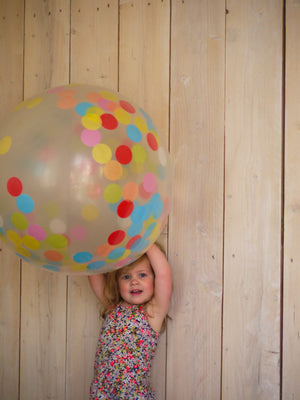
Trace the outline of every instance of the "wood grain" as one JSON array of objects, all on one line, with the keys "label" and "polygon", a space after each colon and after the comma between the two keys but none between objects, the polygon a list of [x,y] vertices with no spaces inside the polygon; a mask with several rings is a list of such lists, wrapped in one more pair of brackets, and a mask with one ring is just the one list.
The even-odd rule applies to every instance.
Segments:
[{"label": "wood grain", "polygon": [[223,371],[222,384],[223,400],[261,400],[280,399],[280,332],[281,238],[282,110],[282,1],[268,1],[252,2],[229,0],[227,4],[228,13],[226,23],[226,69],[225,162],[225,213],[224,252],[224,308],[223,331]]},{"label": "wood grain", "polygon": [[76,0],[71,2],[71,18],[72,22],[71,33],[71,44],[70,48],[71,56],[71,79],[72,83],[84,83],[106,87],[112,89],[117,89],[118,81],[118,0],[88,0],[83,2],[82,0]]},{"label": "wood grain", "polygon": [[[0,241],[0,358],[0,398],[14,400],[18,400],[19,392],[19,363],[20,299],[20,262],[18,257],[14,255],[12,251],[7,249],[4,242]],[[23,1],[18,0],[13,2],[0,1],[0,85],[1,89],[0,104],[0,118],[4,117],[6,113],[22,101],[23,95],[23,36],[24,22]],[[1,190],[3,190],[3,183],[1,182]]]},{"label": "wood grain", "polygon": [[300,44],[299,40],[300,30],[299,22],[300,18],[300,3],[289,0],[286,4],[286,62],[285,129],[285,173],[284,236],[284,252],[283,323],[283,365],[282,400],[290,400],[300,398],[300,382],[298,373],[300,354],[299,338],[300,326],[300,305],[299,292],[300,274],[299,270],[300,254],[299,244],[300,230],[300,190],[299,186],[300,176],[299,150],[300,138],[299,134],[300,120],[299,116],[300,106],[300,79],[299,75],[300,65]]},{"label": "wood grain", "polygon": [[225,21],[223,1],[205,2],[174,1],[172,5],[171,68],[171,111],[170,122],[171,134],[170,141],[174,172],[173,183],[173,207],[170,218],[169,257],[174,273],[174,291],[172,297],[171,320],[168,331],[167,364],[167,400],[188,399],[220,399],[222,281],[223,188],[224,114]]}]

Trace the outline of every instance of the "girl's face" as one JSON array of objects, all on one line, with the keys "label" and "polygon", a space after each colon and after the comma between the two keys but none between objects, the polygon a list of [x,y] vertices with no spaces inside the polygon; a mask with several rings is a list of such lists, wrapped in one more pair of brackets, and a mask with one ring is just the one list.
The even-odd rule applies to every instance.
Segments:
[{"label": "girl's face", "polygon": [[137,264],[132,267],[123,268],[120,272],[118,279],[119,292],[124,302],[133,305],[139,305],[143,304],[147,302],[152,298],[154,291],[154,275],[148,259],[147,257],[143,257]]}]

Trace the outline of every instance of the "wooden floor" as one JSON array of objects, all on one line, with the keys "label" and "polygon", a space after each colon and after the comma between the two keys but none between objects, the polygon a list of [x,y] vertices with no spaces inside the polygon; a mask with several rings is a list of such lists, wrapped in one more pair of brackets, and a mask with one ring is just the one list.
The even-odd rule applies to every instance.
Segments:
[{"label": "wooden floor", "polygon": [[[29,0],[0,0],[0,117],[25,98],[36,95],[46,88],[68,83],[87,83],[116,89],[142,106],[152,117],[158,129],[168,140],[173,166],[173,203],[168,226],[161,238],[166,247],[173,270],[174,288],[167,332],[161,337],[153,372],[153,384],[159,400],[300,400],[300,248],[299,244],[300,228],[300,2],[296,0]],[[88,400],[95,348],[100,325],[99,308],[85,277],[65,276],[41,270],[20,260],[1,245],[0,260],[0,400]]]}]

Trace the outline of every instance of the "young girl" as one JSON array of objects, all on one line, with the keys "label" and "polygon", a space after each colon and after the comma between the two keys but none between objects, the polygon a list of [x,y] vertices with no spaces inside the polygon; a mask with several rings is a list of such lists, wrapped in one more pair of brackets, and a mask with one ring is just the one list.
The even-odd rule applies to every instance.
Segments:
[{"label": "young girl", "polygon": [[90,400],[108,399],[113,400],[123,399],[128,400],[146,400],[155,398],[150,383],[151,364],[157,345],[160,330],[168,312],[172,283],[170,266],[164,254],[156,245],[152,245],[146,254],[132,264],[110,273],[89,276],[89,281],[92,289],[104,308],[105,321],[98,342],[95,363],[95,373],[90,392]]}]

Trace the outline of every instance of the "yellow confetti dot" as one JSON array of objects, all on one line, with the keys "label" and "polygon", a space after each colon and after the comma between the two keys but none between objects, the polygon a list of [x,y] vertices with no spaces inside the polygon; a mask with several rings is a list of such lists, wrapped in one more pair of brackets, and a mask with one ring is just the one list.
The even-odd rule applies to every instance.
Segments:
[{"label": "yellow confetti dot", "polygon": [[137,164],[141,164],[145,162],[146,158],[146,152],[144,147],[138,144],[132,147],[132,153],[133,159]]},{"label": "yellow confetti dot", "polygon": [[74,264],[73,266],[72,264],[71,270],[75,272],[81,272],[87,270],[87,266],[82,264]]},{"label": "yellow confetti dot", "polygon": [[26,247],[32,250],[36,250],[40,248],[40,244],[38,240],[33,237],[29,235],[25,235],[23,238],[23,242]]},{"label": "yellow confetti dot", "polygon": [[83,126],[87,129],[92,130],[96,130],[100,128],[102,124],[100,117],[99,119],[99,114],[93,113],[87,113],[86,115],[82,117],[81,121]]},{"label": "yellow confetti dot", "polygon": [[101,91],[100,94],[102,97],[108,100],[113,101],[118,101],[118,97],[113,93],[108,91]]},{"label": "yellow confetti dot", "polygon": [[131,117],[129,113],[123,109],[122,108],[118,108],[114,110],[114,115],[118,121],[119,122],[126,125],[130,124],[131,121]]},{"label": "yellow confetti dot", "polygon": [[61,249],[66,247],[68,243],[68,241],[66,237],[62,235],[57,234],[53,234],[48,237],[48,243],[54,248]]},{"label": "yellow confetti dot", "polygon": [[22,230],[26,230],[28,226],[28,222],[26,218],[23,214],[18,212],[14,212],[11,217],[11,220],[14,226],[18,229]]},{"label": "yellow confetti dot", "polygon": [[99,116],[103,114],[104,114],[104,110],[103,110],[99,107],[94,106],[89,108],[88,108],[86,112],[86,114],[92,114],[99,115]]},{"label": "yellow confetti dot", "polygon": [[148,239],[152,242],[153,240],[154,242],[159,235],[161,230],[161,224],[159,221],[156,226],[155,226]]},{"label": "yellow confetti dot", "polygon": [[104,198],[108,203],[112,204],[116,203],[121,199],[122,195],[122,191],[121,187],[117,184],[111,184],[107,186],[104,191]]},{"label": "yellow confetti dot", "polygon": [[25,249],[22,247],[17,247],[16,245],[15,250],[15,251],[17,254],[28,258],[32,256],[31,255],[30,252],[26,249]]},{"label": "yellow confetti dot", "polygon": [[151,216],[146,222],[145,220],[144,226],[146,230],[151,224],[155,222],[156,224],[157,220],[158,219],[154,219],[154,218],[151,214]]},{"label": "yellow confetti dot", "polygon": [[105,144],[101,143],[93,147],[92,154],[95,161],[101,164],[104,164],[111,160],[112,154],[111,148]]},{"label": "yellow confetti dot", "polygon": [[92,204],[88,204],[84,206],[81,211],[81,214],[84,219],[88,221],[92,221],[98,218],[99,212],[97,207]]},{"label": "yellow confetti dot", "polygon": [[22,239],[15,231],[9,230],[6,233],[6,235],[10,242],[11,242],[16,246],[20,247],[22,243]]},{"label": "yellow confetti dot", "polygon": [[146,133],[148,132],[148,128],[147,124],[143,118],[137,116],[134,118],[134,122],[136,126],[142,133]]},{"label": "yellow confetti dot", "polygon": [[11,146],[12,141],[10,136],[6,136],[0,140],[0,155],[6,154],[9,150]]},{"label": "yellow confetti dot", "polygon": [[26,102],[26,108],[30,109],[35,107],[42,102],[43,98],[44,97],[37,97],[35,98],[30,100]]}]

